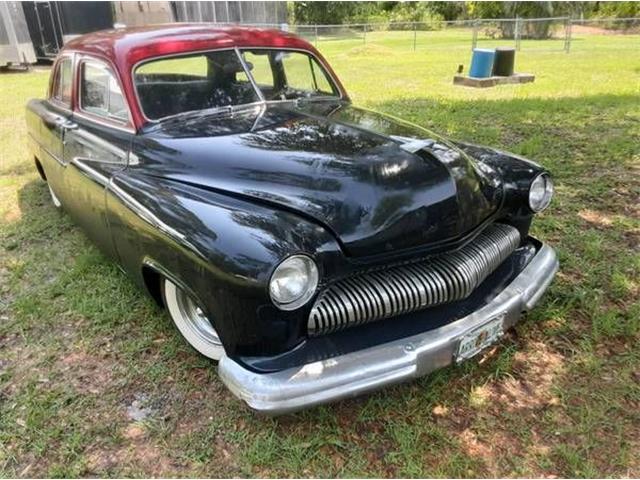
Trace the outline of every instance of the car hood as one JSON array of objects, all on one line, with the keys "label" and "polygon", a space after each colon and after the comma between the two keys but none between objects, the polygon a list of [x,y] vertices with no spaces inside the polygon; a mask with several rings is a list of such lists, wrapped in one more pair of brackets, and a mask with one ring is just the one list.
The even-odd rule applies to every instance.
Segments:
[{"label": "car hood", "polygon": [[501,182],[496,172],[483,165],[479,165],[451,144],[427,130],[381,114],[358,108],[343,102],[286,102],[253,107],[230,113],[201,113],[163,122],[142,135],[137,149],[150,174],[176,181],[188,183],[293,211],[322,225],[334,234],[349,256],[367,256],[454,239],[470,231],[499,208],[502,195]]}]

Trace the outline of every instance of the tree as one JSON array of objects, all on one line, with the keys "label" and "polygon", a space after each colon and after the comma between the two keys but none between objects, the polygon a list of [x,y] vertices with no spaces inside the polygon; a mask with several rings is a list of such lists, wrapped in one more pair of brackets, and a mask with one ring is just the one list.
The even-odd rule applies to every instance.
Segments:
[{"label": "tree", "polygon": [[598,17],[634,18],[640,16],[640,2],[634,1],[623,1],[619,2],[596,2],[597,6],[594,14]]},{"label": "tree", "polygon": [[298,24],[340,24],[345,23],[358,16],[366,15],[367,12],[372,11],[378,8],[377,2],[352,2],[310,1],[306,2],[294,2],[293,10],[294,18],[294,22]]},{"label": "tree", "polygon": [[464,16],[466,12],[465,3],[456,1],[431,1],[426,3],[426,8],[433,14],[440,17],[446,21],[456,20]]},{"label": "tree", "polygon": [[[554,16],[554,5],[560,2],[543,1],[531,2],[516,2],[512,1],[500,2],[491,1],[493,2],[468,2],[468,10],[471,16],[476,18],[511,19],[519,17],[524,18],[547,18]],[[551,21],[538,21],[534,22],[524,22],[520,33],[523,38],[544,39],[549,37],[551,32]],[[512,39],[515,35],[515,22],[511,21],[502,21],[497,25],[500,32],[501,38]]]}]

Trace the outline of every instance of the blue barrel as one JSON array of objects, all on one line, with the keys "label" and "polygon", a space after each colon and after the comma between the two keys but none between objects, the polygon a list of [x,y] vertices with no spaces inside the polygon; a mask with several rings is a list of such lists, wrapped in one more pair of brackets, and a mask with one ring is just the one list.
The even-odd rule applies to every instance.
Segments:
[{"label": "blue barrel", "polygon": [[486,78],[491,76],[492,74],[495,50],[491,49],[479,49],[477,48],[473,50],[471,65],[469,72],[469,77],[480,78]]}]

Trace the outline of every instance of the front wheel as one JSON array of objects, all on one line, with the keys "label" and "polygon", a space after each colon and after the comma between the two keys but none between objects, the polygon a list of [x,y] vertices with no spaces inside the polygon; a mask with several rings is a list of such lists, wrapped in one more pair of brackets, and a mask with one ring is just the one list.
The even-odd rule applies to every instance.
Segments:
[{"label": "front wheel", "polygon": [[224,349],[217,333],[211,322],[190,295],[181,288],[168,279],[163,279],[162,291],[166,307],[171,317],[179,331],[191,346],[203,355],[214,360],[219,360],[224,353]]}]

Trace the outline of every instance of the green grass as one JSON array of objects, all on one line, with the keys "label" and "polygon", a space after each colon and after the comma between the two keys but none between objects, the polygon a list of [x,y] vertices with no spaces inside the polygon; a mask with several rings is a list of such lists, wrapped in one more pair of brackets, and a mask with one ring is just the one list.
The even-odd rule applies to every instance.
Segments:
[{"label": "green grass", "polygon": [[[552,171],[558,191],[551,207],[534,222],[533,233],[551,243],[559,253],[562,268],[544,299],[515,332],[481,358],[372,395],[276,419],[254,416],[229,394],[217,378],[214,366],[186,346],[163,314],[112,263],[103,257],[65,215],[55,211],[28,155],[23,116],[26,99],[44,94],[49,72],[0,73],[0,475],[5,476],[421,476],[640,476],[640,387],[640,51],[638,37],[583,37],[570,55],[551,49],[519,52],[517,70],[537,74],[533,84],[478,90],[452,86],[452,76],[458,64],[470,62],[467,42],[450,40],[453,48],[409,48],[406,31],[363,44],[361,40],[320,42],[321,47],[357,104],[404,117],[452,137],[489,144],[532,157]],[[144,422],[130,422],[125,411],[138,398],[152,413]]]}]

